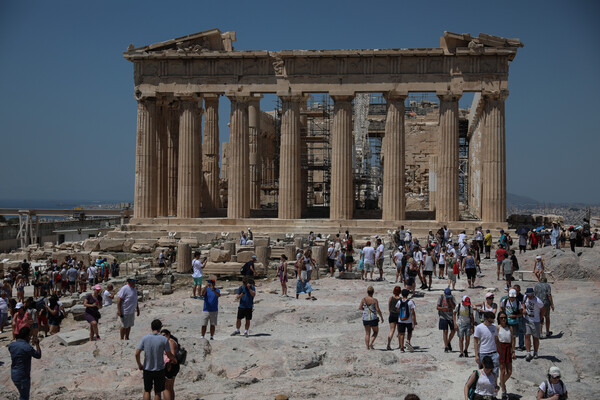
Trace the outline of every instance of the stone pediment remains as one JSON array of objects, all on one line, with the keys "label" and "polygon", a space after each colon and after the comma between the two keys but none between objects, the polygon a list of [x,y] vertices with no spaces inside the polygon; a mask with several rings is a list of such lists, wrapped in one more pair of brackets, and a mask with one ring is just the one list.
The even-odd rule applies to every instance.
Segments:
[{"label": "stone pediment remains", "polygon": [[233,51],[233,47],[232,42],[236,41],[236,35],[235,31],[223,33],[217,28],[189,35],[137,48],[130,44],[125,54],[161,53],[166,55],[176,53],[182,54],[207,52],[212,51],[223,51],[228,52]]},{"label": "stone pediment remains", "polygon": [[[440,47],[444,50],[445,54],[483,54],[485,48],[513,48],[516,55],[516,49],[525,46],[519,39],[513,39],[480,33],[479,36],[472,36],[468,33],[459,34],[445,31],[443,36],[440,39]],[[509,57],[510,61],[514,58],[514,54],[512,57]]]}]

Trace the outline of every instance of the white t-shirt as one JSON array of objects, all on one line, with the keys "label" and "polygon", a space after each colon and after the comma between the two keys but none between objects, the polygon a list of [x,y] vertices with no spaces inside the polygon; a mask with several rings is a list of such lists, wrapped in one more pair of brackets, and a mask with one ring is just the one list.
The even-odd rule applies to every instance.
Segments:
[{"label": "white t-shirt", "polygon": [[88,273],[88,279],[94,279],[98,272],[97,268],[93,266],[90,266],[87,271]]},{"label": "white t-shirt", "polygon": [[480,346],[479,349],[479,354],[484,354],[493,353],[497,351],[496,343],[495,338],[498,334],[496,326],[494,325],[486,326],[483,322],[475,327],[474,337],[479,339]]},{"label": "white t-shirt", "polygon": [[368,246],[363,248],[364,263],[367,264],[374,264],[375,262],[375,250],[372,246]]},{"label": "white t-shirt", "polygon": [[197,259],[193,259],[192,264],[193,272],[192,277],[195,278],[199,278],[203,276],[202,265],[202,263]]},{"label": "white t-shirt", "polygon": [[107,290],[105,290],[103,294],[103,305],[104,307],[112,305],[113,301],[114,300],[110,297],[111,293]]},{"label": "white t-shirt", "polygon": [[384,246],[385,245],[381,244],[377,247],[376,256],[377,260],[382,259],[383,257],[384,250]]},{"label": "white t-shirt", "polygon": [[462,233],[460,233],[458,237],[458,240],[459,244],[464,243],[465,238],[466,240],[467,235]]},{"label": "white t-shirt", "polygon": [[397,267],[401,267],[401,262],[403,258],[403,253],[401,251],[397,251],[394,256],[396,261],[396,265]]},{"label": "white t-shirt", "polygon": [[484,237],[483,238],[483,233],[481,231],[477,231],[476,236],[476,240],[479,241],[483,241]]},{"label": "white t-shirt", "polygon": [[413,258],[416,263],[417,261],[417,265],[420,265],[423,260],[423,256],[422,252],[418,251],[415,251],[413,255]]},{"label": "white t-shirt", "polygon": [[539,389],[543,391],[542,392],[546,393],[546,388],[548,385],[547,397],[551,397],[555,394],[564,394],[568,392],[567,388],[565,384],[561,385],[560,382],[559,382],[555,384],[551,383],[548,381],[544,381],[540,384]]},{"label": "white t-shirt", "polygon": [[452,247],[453,248],[449,248],[448,253],[452,255],[453,258],[457,258],[457,254],[456,249]]},{"label": "white t-shirt", "polygon": [[404,241],[406,242],[410,242],[411,240],[411,233],[407,232],[406,232],[404,237]]},{"label": "white t-shirt", "polygon": [[461,256],[466,257],[467,255],[468,250],[468,246],[465,244],[463,244],[460,249],[461,253]]},{"label": "white t-shirt", "polygon": [[531,322],[538,323],[540,322],[540,311],[544,306],[543,302],[538,298],[534,296],[532,300],[527,296],[525,296],[525,308],[526,310],[525,319]]},{"label": "white t-shirt", "polygon": [[335,258],[335,250],[333,246],[329,246],[328,251],[328,258],[334,260]]},{"label": "white t-shirt", "polygon": [[445,260],[446,256],[444,252],[440,252],[439,257],[438,264],[443,265],[445,265]]},{"label": "white t-shirt", "polygon": [[339,253],[341,250],[342,246],[340,242],[338,241],[336,241],[334,245],[335,250]]},{"label": "white t-shirt", "polygon": [[0,313],[8,313],[8,305],[7,301],[0,297]]},{"label": "white t-shirt", "polygon": [[512,335],[511,332],[510,327],[508,324],[505,329],[501,326],[498,326],[498,333],[499,341],[502,343],[506,343],[510,344]]},{"label": "white t-shirt", "polygon": [[[408,315],[408,319],[403,321],[399,320],[398,322],[400,323],[411,324],[413,323],[412,318],[412,314],[415,307],[413,300],[408,300],[408,311],[409,311]],[[402,299],[396,303],[396,309],[399,309],[401,304]]]}]

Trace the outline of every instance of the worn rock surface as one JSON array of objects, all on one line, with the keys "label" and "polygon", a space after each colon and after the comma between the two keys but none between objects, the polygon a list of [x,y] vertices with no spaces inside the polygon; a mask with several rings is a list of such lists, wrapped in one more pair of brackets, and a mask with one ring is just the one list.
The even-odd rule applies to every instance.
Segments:
[{"label": "worn rock surface", "polygon": [[[200,339],[200,317],[203,301],[191,299],[191,277],[179,277],[173,285],[174,293],[141,303],[141,316],[136,318],[129,343],[119,341],[115,306],[103,308],[99,326],[102,340],[66,347],[56,336],[41,340],[43,359],[32,361],[32,399],[140,399],[142,392],[142,372],[136,369],[134,354],[141,337],[149,332],[151,319],[160,318],[188,351],[188,360],[174,382],[178,399],[239,399],[254,398],[327,399],[402,398],[410,392],[428,400],[462,399],[463,386],[471,371],[476,368],[471,345],[469,358],[458,358],[458,339],[452,341],[454,352],[445,353],[435,304],[446,285],[446,281],[434,279],[433,290],[417,293],[415,299],[418,323],[412,341],[417,351],[402,353],[398,350],[396,336],[392,342],[393,351],[385,351],[389,331],[387,302],[394,287],[395,270],[386,257],[384,282],[370,282],[324,278],[312,281],[314,301],[295,299],[295,279],[288,281],[288,297],[280,297],[281,287],[277,279],[257,279],[257,293],[249,338],[228,336],[234,328],[238,302],[234,295],[240,281],[216,280],[223,294],[219,302],[219,318],[215,341]],[[557,310],[552,315],[553,338],[540,340],[540,358],[529,363],[524,360],[525,353],[518,351],[513,366],[513,375],[507,383],[509,392],[526,399],[535,398],[536,389],[552,364],[560,367],[571,398],[581,400],[596,399],[600,388],[600,377],[598,323],[595,317],[600,306],[600,288],[596,281],[559,279],[552,287]],[[369,285],[373,286],[384,316],[373,352],[365,349],[363,324],[358,306]],[[467,289],[463,276],[457,282],[456,299],[466,294],[475,302],[481,302],[486,291],[496,289],[497,302],[503,294],[503,281],[496,281],[494,260],[484,260],[482,264],[483,275],[475,289]],[[5,346],[0,346],[0,360],[6,366],[0,370],[0,398],[11,400],[18,398],[10,377],[10,358]],[[88,329],[87,321],[76,322],[69,315],[60,329],[64,332]],[[534,252],[519,258],[529,269],[528,258],[536,256]],[[523,289],[536,284],[530,280],[520,282]],[[6,346],[9,340],[6,332],[0,339]],[[56,371],[64,371],[60,379],[56,380]]]}]

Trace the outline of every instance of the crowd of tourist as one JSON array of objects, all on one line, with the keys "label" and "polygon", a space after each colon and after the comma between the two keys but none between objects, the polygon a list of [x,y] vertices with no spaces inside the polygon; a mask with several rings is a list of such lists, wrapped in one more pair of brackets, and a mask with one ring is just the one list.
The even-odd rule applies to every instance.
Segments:
[{"label": "crowd of tourist", "polygon": [[[395,272],[395,285],[386,303],[381,308],[372,285],[359,303],[365,335],[366,350],[373,350],[384,316],[382,309],[388,314],[389,331],[386,349],[391,350],[396,336],[400,352],[415,351],[413,335],[417,327],[417,313],[434,311],[417,310],[416,298],[431,291],[434,279],[443,282],[445,289],[437,298],[436,307],[444,352],[453,353],[452,340],[458,335],[458,358],[469,358],[471,351],[477,368],[469,377],[464,390],[465,399],[493,399],[501,391],[503,400],[508,398],[507,382],[514,373],[512,365],[518,351],[526,351],[525,361],[529,362],[538,358],[545,321],[545,337],[551,337],[550,312],[555,310],[542,256],[536,258],[533,272],[538,282],[521,293],[521,287],[513,282],[513,274],[520,268],[512,237],[501,229],[495,253],[497,282],[501,282],[500,293],[506,292],[497,303],[493,292],[489,292],[478,302],[466,295],[455,299],[457,278],[463,275],[469,288],[475,288],[481,271],[481,260],[492,258],[493,239],[489,230],[478,228],[471,234],[461,231],[455,237],[445,225],[420,240],[402,226],[393,232],[390,259]],[[60,298],[89,291],[84,299],[84,317],[89,325],[91,342],[100,340],[98,327],[103,312],[113,307],[120,320],[120,339],[128,340],[136,317],[140,314],[136,281],[130,277],[116,294],[110,279],[118,277],[120,270],[118,262],[109,263],[107,258],[98,258],[88,267],[70,256],[61,262],[54,260],[42,268],[23,261],[21,271],[8,273],[0,289],[0,333],[10,321],[14,341],[9,347],[13,359],[12,378],[22,398],[29,398],[31,357],[40,358],[39,336],[58,333],[65,314]],[[179,341],[155,319],[151,325],[152,332],[142,338],[135,356],[139,368],[143,371],[144,397],[149,399],[152,391],[166,399],[175,398],[174,383],[181,362]],[[329,275],[355,273],[364,281],[384,281],[385,248],[382,238],[377,237],[359,249],[347,230],[327,243],[327,260]],[[202,281],[207,260],[196,251],[192,263],[192,298],[204,300],[201,322],[203,340],[210,324],[209,339],[214,340],[218,317],[220,291],[213,279]],[[256,255],[242,267],[243,282],[235,292],[238,305],[235,329],[231,336],[242,335],[248,338],[256,293],[254,282]],[[296,279],[296,299],[303,294],[309,300],[315,300],[311,284],[313,271],[319,268],[311,252],[316,239],[311,231],[306,249],[298,249],[294,267]],[[548,379],[538,387],[537,399],[567,399],[567,391],[557,367],[548,370]],[[518,234],[519,254],[546,242],[535,231]],[[277,270],[283,296],[288,297],[288,256],[282,255]],[[551,246],[564,247],[568,237],[556,223],[548,239]],[[592,245],[598,238],[596,232],[585,236],[585,228],[569,227],[568,232],[580,231],[585,244]],[[241,237],[246,244],[253,239],[249,228]],[[161,253],[158,264],[167,265],[171,257]],[[33,297],[25,298],[24,287],[33,285]],[[243,334],[240,328],[245,319]],[[142,351],[146,358],[141,362]]]}]

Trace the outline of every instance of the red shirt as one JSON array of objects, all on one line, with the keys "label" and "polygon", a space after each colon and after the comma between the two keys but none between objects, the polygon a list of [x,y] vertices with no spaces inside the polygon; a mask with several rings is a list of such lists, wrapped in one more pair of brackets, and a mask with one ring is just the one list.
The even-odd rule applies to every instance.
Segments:
[{"label": "red shirt", "polygon": [[504,260],[507,253],[506,249],[500,248],[496,250],[495,255],[497,261],[502,261]]},{"label": "red shirt", "polygon": [[32,321],[28,313],[26,311],[21,318],[19,314],[19,312],[16,312],[13,317],[13,332],[17,335],[21,328],[26,327],[30,327],[30,325]]}]

